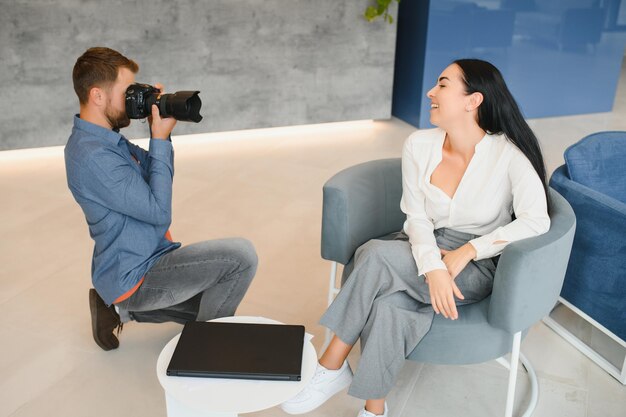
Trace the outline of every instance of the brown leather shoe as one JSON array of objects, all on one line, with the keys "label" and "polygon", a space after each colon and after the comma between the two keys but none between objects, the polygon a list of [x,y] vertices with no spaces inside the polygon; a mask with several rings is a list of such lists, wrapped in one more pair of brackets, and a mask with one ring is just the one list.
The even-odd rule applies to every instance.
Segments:
[{"label": "brown leather shoe", "polygon": [[107,307],[103,300],[98,294],[95,289],[89,289],[89,302],[91,315],[92,331],[94,340],[103,350],[107,351],[118,348],[119,344],[119,339],[112,333],[115,329],[118,336],[123,326],[118,315],[113,306]]}]

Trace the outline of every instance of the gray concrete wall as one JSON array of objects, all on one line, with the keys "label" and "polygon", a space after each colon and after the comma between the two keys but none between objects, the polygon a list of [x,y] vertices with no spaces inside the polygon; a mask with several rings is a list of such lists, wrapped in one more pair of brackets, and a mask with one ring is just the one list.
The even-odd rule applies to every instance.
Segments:
[{"label": "gray concrete wall", "polygon": [[[200,124],[179,123],[174,134],[197,133],[361,119],[382,119],[390,117],[396,26],[379,21],[370,24],[361,17],[370,0],[138,0],[131,2],[124,0],[0,0],[0,150],[65,144],[71,129],[72,117],[78,110],[78,102],[72,88],[71,71],[77,57],[90,46],[106,46],[116,49],[139,63],[138,81],[150,83],[162,82],[168,91],[201,89],[204,119]],[[135,120],[123,133],[129,138],[147,137],[146,125]],[[392,8],[394,18],[397,10],[395,3]]]}]

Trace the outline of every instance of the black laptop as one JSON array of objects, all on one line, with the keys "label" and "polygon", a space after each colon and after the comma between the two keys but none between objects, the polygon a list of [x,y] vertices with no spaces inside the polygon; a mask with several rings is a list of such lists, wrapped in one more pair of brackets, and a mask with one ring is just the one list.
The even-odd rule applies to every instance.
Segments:
[{"label": "black laptop", "polygon": [[304,338],[304,325],[283,325],[248,323],[210,322],[186,322],[166,372],[168,376],[200,377],[299,381],[301,377],[302,358]]}]

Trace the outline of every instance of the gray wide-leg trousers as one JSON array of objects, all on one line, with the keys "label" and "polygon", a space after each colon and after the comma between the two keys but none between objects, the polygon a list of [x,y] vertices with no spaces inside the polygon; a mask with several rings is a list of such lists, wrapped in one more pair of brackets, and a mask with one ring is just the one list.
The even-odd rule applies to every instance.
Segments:
[{"label": "gray wide-leg trousers", "polygon": [[194,320],[203,321],[226,316],[232,316],[246,292],[255,274],[258,260],[254,247],[248,240],[236,238],[205,241],[181,247],[165,254],[156,262],[144,276],[144,282],[132,296],[118,304],[121,318],[123,322],[131,320],[156,323],[170,321],[181,323]]},{"label": "gray wide-leg trousers", "polygon": [[[391,240],[371,240],[357,249],[352,264],[347,266],[351,273],[334,301],[319,322],[335,333],[343,342],[353,346],[360,337],[362,354],[348,393],[352,396],[363,399],[385,398],[393,386],[406,358],[430,329],[434,314],[430,301],[429,288],[422,275],[418,272],[407,237],[403,232],[394,234]],[[457,300],[457,304],[465,304],[480,301],[491,293],[497,262],[496,258],[472,261],[454,280],[466,300]],[[448,250],[456,249],[477,236],[443,228],[434,232],[439,247]]]}]

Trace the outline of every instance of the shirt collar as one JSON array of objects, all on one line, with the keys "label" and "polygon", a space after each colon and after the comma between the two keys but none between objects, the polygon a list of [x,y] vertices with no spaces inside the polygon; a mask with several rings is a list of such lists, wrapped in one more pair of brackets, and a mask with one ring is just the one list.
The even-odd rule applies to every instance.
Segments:
[{"label": "shirt collar", "polygon": [[475,153],[478,153],[480,151],[487,150],[497,142],[503,140],[507,141],[505,133],[494,134],[490,133],[486,133],[482,140],[478,142],[475,148]]},{"label": "shirt collar", "polygon": [[491,136],[488,132],[483,137],[475,146],[475,153],[479,153],[482,149],[488,147],[491,139],[492,134]]},{"label": "shirt collar", "polygon": [[113,145],[117,145],[123,137],[118,131],[113,130],[105,128],[87,121],[80,118],[79,114],[74,115],[74,127],[78,129],[82,130],[95,136],[100,137],[113,144]]}]

